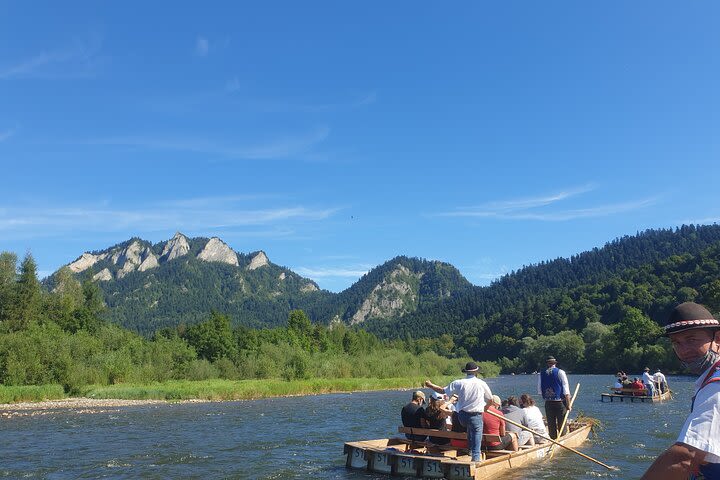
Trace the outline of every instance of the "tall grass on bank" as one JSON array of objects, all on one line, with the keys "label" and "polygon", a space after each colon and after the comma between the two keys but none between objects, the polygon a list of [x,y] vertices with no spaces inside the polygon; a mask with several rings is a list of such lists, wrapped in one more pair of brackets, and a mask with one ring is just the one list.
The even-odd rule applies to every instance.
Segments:
[{"label": "tall grass on bank", "polygon": [[[326,393],[414,388],[420,388],[427,377],[409,377],[405,378],[350,378],[328,379],[320,378],[288,381],[280,379],[246,380],[235,381],[218,379],[199,381],[170,381],[147,384],[123,384],[107,386],[90,386],[83,390],[82,396],[103,399],[136,399],[181,400],[199,399],[204,400],[232,400],[253,399],[284,396],[320,394]],[[433,378],[435,383],[450,382],[454,377]]]},{"label": "tall grass on bank", "polygon": [[8,386],[0,385],[0,403],[36,402],[40,401],[61,399],[65,397],[66,395],[62,386],[56,384],[54,385],[22,386]]}]

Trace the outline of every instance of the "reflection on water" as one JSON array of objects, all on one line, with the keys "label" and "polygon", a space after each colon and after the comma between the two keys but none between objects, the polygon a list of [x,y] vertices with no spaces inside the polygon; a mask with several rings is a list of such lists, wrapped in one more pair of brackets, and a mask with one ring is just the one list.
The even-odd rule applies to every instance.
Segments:
[{"label": "reflection on water", "polygon": [[[387,437],[397,430],[400,409],[409,400],[410,391],[386,391],[217,403],[177,404],[125,407],[95,414],[83,414],[67,411],[36,417],[15,417],[0,420],[0,478],[72,479],[81,478],[153,479],[180,478],[205,480],[219,478],[254,479],[378,479],[387,477],[345,470],[342,452],[343,442]],[[658,453],[674,441],[688,411],[693,380],[688,377],[668,378],[675,397],[671,401],[658,404],[638,403],[600,403],[600,394],[612,380],[612,376],[570,376],[571,388],[579,381],[582,386],[574,411],[603,421],[604,430],[579,449],[584,453],[622,470],[610,472],[571,453],[557,454],[553,460],[508,474],[505,479],[575,479],[599,477],[624,479],[639,478]],[[536,391],[537,376],[523,375],[488,379],[491,389],[502,397]]]}]

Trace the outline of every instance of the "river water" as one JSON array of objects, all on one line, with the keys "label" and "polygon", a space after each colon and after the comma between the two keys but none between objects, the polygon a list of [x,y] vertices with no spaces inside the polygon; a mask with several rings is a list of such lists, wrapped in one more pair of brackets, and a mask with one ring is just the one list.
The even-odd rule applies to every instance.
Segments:
[{"label": "river water", "polygon": [[[120,479],[342,479],[365,480],[387,478],[380,475],[346,470],[343,446],[344,441],[383,438],[396,433],[400,410],[410,397],[410,391],[383,391],[230,402],[149,405],[104,409],[99,413],[83,413],[71,410],[56,411],[43,415],[0,418],[0,478],[71,479],[107,478]],[[673,442],[688,412],[693,379],[686,377],[669,377],[668,381],[675,395],[672,400],[660,403],[602,403],[599,396],[613,380],[613,376],[569,375],[572,391],[578,381],[581,385],[574,411],[601,420],[604,429],[580,447],[581,451],[607,464],[619,467],[620,471],[609,471],[570,452],[559,452],[553,460],[510,473],[503,479],[583,479],[596,477],[626,479],[639,478],[656,456]],[[491,390],[502,397],[536,392],[537,375],[499,376],[488,380]]]}]

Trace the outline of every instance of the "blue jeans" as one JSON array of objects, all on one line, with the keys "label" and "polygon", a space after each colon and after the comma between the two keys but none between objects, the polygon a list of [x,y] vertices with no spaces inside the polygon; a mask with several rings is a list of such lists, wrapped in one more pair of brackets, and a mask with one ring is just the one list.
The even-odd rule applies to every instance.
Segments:
[{"label": "blue jeans", "polygon": [[483,418],[481,413],[475,414],[471,414],[462,410],[458,412],[458,418],[461,424],[466,428],[469,447],[471,451],[471,455],[472,461],[477,462],[481,461],[481,446],[483,431]]}]

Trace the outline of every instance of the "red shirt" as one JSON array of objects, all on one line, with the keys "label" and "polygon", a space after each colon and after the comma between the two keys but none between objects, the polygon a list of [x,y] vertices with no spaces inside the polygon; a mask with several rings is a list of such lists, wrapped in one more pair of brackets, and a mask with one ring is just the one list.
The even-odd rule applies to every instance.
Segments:
[{"label": "red shirt", "polygon": [[[501,419],[487,413],[488,412],[483,412],[483,434],[497,435],[500,436],[501,426],[504,430],[505,425],[505,421]],[[487,409],[498,415],[504,416],[502,412],[493,406],[492,406]],[[488,446],[496,446],[501,444],[501,442],[484,442]]]},{"label": "red shirt", "polygon": [[[644,391],[645,389],[644,385],[640,381],[634,382],[633,382],[630,387],[636,390],[642,390]],[[640,396],[644,395],[644,392],[636,392],[633,395]]]}]

